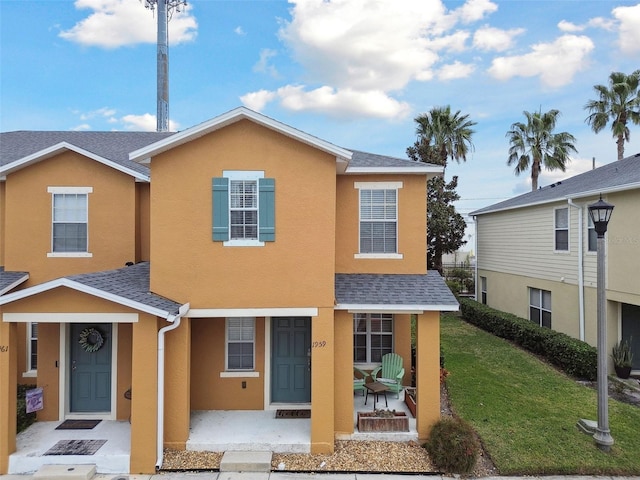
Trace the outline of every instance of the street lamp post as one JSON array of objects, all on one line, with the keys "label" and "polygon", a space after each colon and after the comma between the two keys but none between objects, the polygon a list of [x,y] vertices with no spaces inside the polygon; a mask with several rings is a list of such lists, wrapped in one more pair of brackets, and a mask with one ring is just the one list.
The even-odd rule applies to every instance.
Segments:
[{"label": "street lamp post", "polygon": [[588,206],[589,214],[593,222],[597,237],[597,382],[598,404],[598,420],[594,439],[598,448],[606,452],[610,451],[614,441],[610,434],[608,416],[608,393],[607,342],[607,329],[605,295],[605,279],[604,238],[611,215],[614,206],[603,201],[601,195],[598,201]]}]

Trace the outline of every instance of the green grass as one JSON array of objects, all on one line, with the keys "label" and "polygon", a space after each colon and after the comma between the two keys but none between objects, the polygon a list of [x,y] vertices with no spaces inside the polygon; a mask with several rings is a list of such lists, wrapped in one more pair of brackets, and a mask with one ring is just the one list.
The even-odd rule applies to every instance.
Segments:
[{"label": "green grass", "polygon": [[597,449],[592,437],[581,432],[576,425],[579,418],[597,420],[597,392],[580,384],[528,353],[451,315],[443,315],[441,323],[441,340],[446,369],[451,373],[446,380],[451,404],[455,413],[473,425],[501,475],[557,474],[640,475],[640,408],[613,400],[609,400],[609,421],[611,434],[615,442],[609,454]]}]

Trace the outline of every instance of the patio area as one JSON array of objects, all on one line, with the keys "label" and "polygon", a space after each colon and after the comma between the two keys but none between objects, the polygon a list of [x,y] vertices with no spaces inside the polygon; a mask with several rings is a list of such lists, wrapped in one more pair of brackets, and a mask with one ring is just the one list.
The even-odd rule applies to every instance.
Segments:
[{"label": "patio area", "polygon": [[[17,436],[17,451],[9,457],[9,474],[33,473],[46,464],[95,464],[99,473],[125,473],[129,471],[130,447],[130,424],[125,421],[103,421],[92,429],[82,430],[55,430],[61,422],[37,422]],[[307,418],[276,418],[276,409],[260,411],[192,411],[191,416],[190,435],[185,449],[193,451],[234,451],[263,450],[278,453],[310,453],[311,420]],[[409,418],[409,432],[357,432],[357,412],[371,412],[374,408],[374,397],[370,394],[365,406],[365,396],[360,393],[353,393],[354,408],[353,412],[354,434],[337,435],[337,440],[371,440],[405,442],[418,439],[415,420],[404,403],[404,391],[397,399],[393,393],[387,393],[388,407],[386,407],[383,395],[378,398],[375,408],[393,410],[406,413]],[[72,455],[46,454],[59,442],[65,440],[106,441],[92,454]]]}]

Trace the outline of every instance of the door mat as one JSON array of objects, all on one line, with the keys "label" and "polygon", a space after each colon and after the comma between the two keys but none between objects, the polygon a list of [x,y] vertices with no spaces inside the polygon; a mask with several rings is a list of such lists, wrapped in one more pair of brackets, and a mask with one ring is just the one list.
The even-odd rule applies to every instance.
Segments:
[{"label": "door mat", "polygon": [[92,455],[96,453],[101,446],[105,444],[108,440],[61,440],[45,453],[43,455]]},{"label": "door mat", "polygon": [[311,417],[311,411],[308,409],[304,409],[282,410],[278,409],[276,412],[276,417],[274,418],[281,419],[293,419],[297,418],[308,419]]},{"label": "door mat", "polygon": [[55,428],[58,430],[79,429],[92,429],[102,421],[100,420],[93,420],[80,419],[76,420],[66,420]]}]

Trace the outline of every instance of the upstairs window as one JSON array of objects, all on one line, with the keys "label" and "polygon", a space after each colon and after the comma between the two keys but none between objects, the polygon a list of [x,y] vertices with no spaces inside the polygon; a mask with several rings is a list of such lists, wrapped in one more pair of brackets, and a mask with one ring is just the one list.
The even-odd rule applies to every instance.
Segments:
[{"label": "upstairs window", "polygon": [[88,194],[92,192],[91,187],[49,187],[49,191],[52,195],[52,227],[51,256],[87,256],[88,248]]},{"label": "upstairs window", "polygon": [[554,249],[557,251],[569,251],[569,212],[568,207],[564,208],[558,208],[554,210],[555,220],[555,244]]},{"label": "upstairs window", "polygon": [[402,258],[398,253],[398,189],[402,187],[402,182],[379,183],[375,182],[355,183],[359,191],[359,253],[356,257]]},{"label": "upstairs window", "polygon": [[393,351],[393,314],[356,313],[354,316],[354,363],[380,363],[383,356]]},{"label": "upstairs window", "polygon": [[223,177],[213,178],[212,184],[213,198],[213,241],[220,241],[229,246],[262,246],[264,242],[275,241],[275,180],[271,178],[264,178],[264,172],[252,171],[225,171]]},{"label": "upstairs window", "polygon": [[595,231],[595,227],[591,216],[587,213],[586,217],[588,222],[588,252],[597,252],[597,232]]},{"label": "upstairs window", "polygon": [[226,319],[227,341],[226,370],[230,371],[239,370],[254,370],[254,354],[255,350],[254,346],[255,338],[255,318],[251,317],[235,317]]}]

